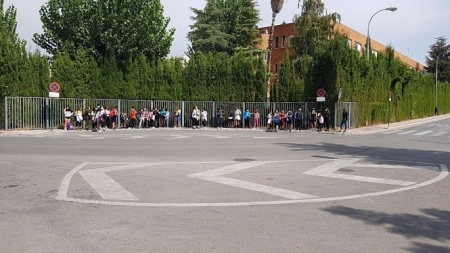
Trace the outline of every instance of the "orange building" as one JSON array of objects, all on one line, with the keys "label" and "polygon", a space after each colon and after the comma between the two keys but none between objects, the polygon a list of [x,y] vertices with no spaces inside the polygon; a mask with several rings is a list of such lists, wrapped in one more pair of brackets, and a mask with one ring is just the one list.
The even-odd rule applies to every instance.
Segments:
[{"label": "orange building", "polygon": [[[293,54],[294,51],[290,42],[290,38],[297,36],[297,31],[294,23],[283,23],[283,24],[275,26],[272,49],[271,60],[271,69],[277,74],[279,71],[287,49]],[[348,43],[351,48],[353,48],[363,54],[364,48],[366,43],[367,37],[343,24],[338,23],[335,28],[348,37]],[[395,56],[413,69],[421,71],[425,69],[423,65],[416,61],[402,54],[395,51]],[[261,42],[257,47],[257,49],[264,50],[268,48],[268,41],[271,27],[261,27],[263,28],[258,28],[260,33]],[[386,46],[376,41],[371,38],[371,47],[372,53],[376,55],[380,52],[386,52]]]}]

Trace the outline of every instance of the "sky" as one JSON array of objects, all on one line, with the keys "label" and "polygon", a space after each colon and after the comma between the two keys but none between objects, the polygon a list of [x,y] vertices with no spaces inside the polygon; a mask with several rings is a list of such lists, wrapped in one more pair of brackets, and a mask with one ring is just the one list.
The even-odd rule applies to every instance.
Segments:
[{"label": "sky", "polygon": [[[367,35],[367,28],[370,17],[379,10],[389,7],[398,7],[396,12],[383,11],[375,16],[370,25],[370,37],[385,45],[391,45],[397,51],[419,62],[424,63],[430,47],[436,40],[435,38],[442,36],[450,40],[450,0],[431,0],[425,1],[415,0],[323,0],[328,13],[340,13],[342,23],[362,33]],[[170,56],[176,56],[183,55],[189,43],[186,36],[190,29],[192,12],[189,7],[203,8],[206,0],[160,0],[164,7],[165,16],[171,19],[169,28],[176,28],[175,37],[172,46]],[[17,20],[18,24],[17,31],[21,39],[26,39],[28,50],[34,50],[38,47],[31,40],[33,33],[42,33],[42,25],[39,15],[40,6],[46,3],[46,0],[5,0],[4,9],[13,4],[17,9]],[[294,15],[299,14],[298,0],[285,0],[284,6],[276,20],[276,24],[292,22]],[[270,0],[257,0],[261,18],[260,27],[270,26],[271,18],[271,11]]]}]

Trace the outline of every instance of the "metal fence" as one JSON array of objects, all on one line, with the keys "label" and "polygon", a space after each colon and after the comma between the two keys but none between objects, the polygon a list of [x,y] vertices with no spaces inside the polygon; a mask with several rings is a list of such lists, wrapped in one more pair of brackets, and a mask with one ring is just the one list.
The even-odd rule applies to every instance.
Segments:
[{"label": "metal fence", "polygon": [[359,114],[360,116],[359,110],[358,103],[354,102],[340,102],[335,104],[334,117],[334,125],[336,128],[340,126],[342,118],[342,115],[343,109],[346,109],[348,113],[348,124],[349,128],[355,128],[359,126]]},{"label": "metal fence", "polygon": [[[308,128],[309,122],[309,113],[312,108],[321,108],[319,103],[311,102],[270,103],[260,102],[226,102],[204,101],[174,101],[140,100],[94,99],[60,98],[22,97],[6,97],[0,117],[3,114],[1,121],[4,125],[3,129],[8,130],[37,130],[63,128],[64,120],[64,111],[66,106],[70,106],[73,111],[77,109],[86,110],[91,110],[98,105],[106,106],[112,108],[117,106],[119,113],[124,113],[128,115],[132,106],[138,111],[143,108],[151,109],[166,108],[171,114],[169,122],[170,127],[174,127],[174,113],[177,108],[181,109],[182,123],[183,128],[192,126],[190,115],[195,106],[207,112],[207,126],[212,127],[217,127],[216,120],[216,113],[218,109],[224,109],[224,120],[223,127],[230,126],[228,119],[228,112],[233,113],[237,107],[243,112],[248,109],[252,114],[256,109],[260,114],[259,124],[260,128],[266,128],[268,114],[276,110],[280,111],[282,110],[286,111],[290,110],[294,112],[301,108],[304,113],[301,126],[303,129]],[[338,126],[337,111],[341,111],[344,107],[349,110],[350,120],[350,126],[354,128],[357,124],[355,114],[356,103],[341,103],[336,105],[335,116],[335,126]],[[253,117],[250,118],[251,126],[253,128]],[[119,121],[117,126],[122,126]],[[243,126],[243,118],[240,126]],[[90,127],[88,122],[86,128]]]}]

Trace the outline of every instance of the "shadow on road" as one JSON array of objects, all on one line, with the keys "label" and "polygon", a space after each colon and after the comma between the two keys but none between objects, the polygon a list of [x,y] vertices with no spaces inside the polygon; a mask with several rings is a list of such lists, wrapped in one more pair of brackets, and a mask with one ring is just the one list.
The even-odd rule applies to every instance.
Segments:
[{"label": "shadow on road", "polygon": [[[276,143],[278,145],[289,148],[293,151],[318,151],[316,155],[311,156],[317,158],[338,159],[346,156],[356,158],[363,158],[369,160],[373,163],[378,164],[389,164],[389,161],[395,161],[396,164],[402,164],[411,166],[411,162],[419,163],[442,164],[448,165],[450,152],[445,152],[433,150],[427,150],[409,149],[385,147],[360,145],[356,146],[352,146],[343,144],[327,143],[306,144],[292,143]],[[425,169],[438,171],[441,169],[437,167],[425,167]]]},{"label": "shadow on road", "polygon": [[[427,239],[446,244],[450,244],[450,211],[435,209],[423,209],[419,211],[423,214],[408,214],[404,213],[396,214],[391,214],[382,212],[378,212],[370,210],[363,210],[340,206],[335,206],[324,208],[322,210],[335,215],[345,216],[354,219],[362,221],[367,224],[374,226],[383,226],[389,233],[398,234],[410,239]],[[450,247],[445,247],[421,243],[414,243],[413,247],[407,249],[408,251],[417,253],[434,252],[450,252]]]}]

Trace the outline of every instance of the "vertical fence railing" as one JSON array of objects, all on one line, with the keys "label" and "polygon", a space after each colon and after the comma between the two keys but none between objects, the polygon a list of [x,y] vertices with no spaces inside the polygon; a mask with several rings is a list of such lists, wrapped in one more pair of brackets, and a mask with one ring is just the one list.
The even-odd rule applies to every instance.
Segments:
[{"label": "vertical fence railing", "polygon": [[[119,114],[117,118],[119,127],[127,127],[126,122],[120,122],[121,119],[120,114],[124,114],[127,118],[132,107],[136,109],[139,115],[142,109],[152,110],[157,108],[160,112],[164,109],[169,112],[169,126],[173,127],[176,119],[175,116],[177,109],[181,110],[182,127],[192,127],[191,113],[194,107],[198,107],[199,111],[207,111],[206,126],[211,127],[217,127],[216,115],[218,109],[224,110],[222,127],[233,127],[235,109],[237,108],[242,111],[240,128],[244,126],[244,119],[243,114],[247,109],[251,113],[250,120],[250,127],[254,127],[253,120],[254,113],[258,111],[260,115],[258,123],[260,128],[267,128],[267,120],[268,114],[277,111],[292,111],[294,115],[298,109],[302,109],[303,115],[301,128],[308,128],[309,124],[310,114],[313,108],[319,111],[325,108],[320,108],[320,104],[313,102],[295,102],[277,103],[255,102],[231,102],[209,101],[176,101],[140,100],[96,99],[64,98],[11,97],[5,97],[0,114],[0,129],[11,130],[31,130],[54,129],[63,128],[64,120],[64,111],[67,105],[74,111],[79,109],[85,113],[91,113],[94,108],[98,106],[104,106],[111,109],[117,107]],[[349,113],[349,126],[353,128],[358,125],[358,119],[359,115],[357,103],[349,102],[336,103],[335,108],[330,108],[334,113],[334,126],[339,127],[343,108],[347,109]],[[90,120],[84,122],[86,128],[92,127],[92,121]],[[156,126],[164,126],[165,122],[162,117]],[[138,115],[138,126],[140,119]]]},{"label": "vertical fence railing", "polygon": [[342,119],[342,115],[343,109],[346,109],[348,113],[348,124],[349,128],[354,128],[358,127],[359,123],[359,119],[360,115],[359,110],[358,103],[354,102],[340,102],[335,104],[334,119],[335,128],[336,127],[340,127],[340,126]]}]

